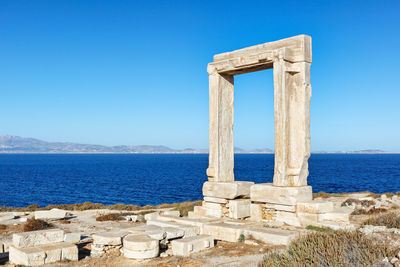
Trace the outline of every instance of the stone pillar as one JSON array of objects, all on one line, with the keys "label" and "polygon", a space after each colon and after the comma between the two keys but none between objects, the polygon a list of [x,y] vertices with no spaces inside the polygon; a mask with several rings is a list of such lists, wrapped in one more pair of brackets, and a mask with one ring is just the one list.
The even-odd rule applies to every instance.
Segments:
[{"label": "stone pillar", "polygon": [[232,75],[225,75],[217,73],[214,69],[209,74],[209,166],[207,170],[207,174],[209,181],[218,182],[234,182],[234,175],[233,171],[234,165],[234,144],[233,140],[234,98],[234,79]]},{"label": "stone pillar", "polygon": [[275,164],[273,182],[273,186],[306,186],[308,173],[308,159],[310,155],[310,102],[311,96],[310,73],[310,63],[305,62],[291,63],[280,57],[273,62],[274,80],[274,101],[275,123]]}]

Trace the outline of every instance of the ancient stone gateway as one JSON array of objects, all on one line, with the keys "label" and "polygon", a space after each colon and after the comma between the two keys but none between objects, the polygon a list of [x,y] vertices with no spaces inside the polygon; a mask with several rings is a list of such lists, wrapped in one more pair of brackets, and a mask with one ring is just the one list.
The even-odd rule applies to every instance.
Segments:
[{"label": "ancient stone gateway", "polygon": [[[312,197],[311,187],[307,186],[308,166],[308,159],[310,155],[310,100],[311,96],[310,73],[310,67],[312,60],[311,37],[306,35],[301,35],[293,37],[220,54],[214,55],[214,61],[208,64],[209,84],[209,164],[207,171],[208,180],[203,187],[203,194],[205,198],[203,213],[213,205],[208,203],[226,203],[229,199],[250,198],[246,203],[265,203],[292,206],[299,202],[311,201]],[[235,181],[234,174],[234,144],[233,137],[234,99],[234,76],[240,74],[263,70],[273,68],[274,86],[275,142],[275,162],[273,183],[258,184]]]}]

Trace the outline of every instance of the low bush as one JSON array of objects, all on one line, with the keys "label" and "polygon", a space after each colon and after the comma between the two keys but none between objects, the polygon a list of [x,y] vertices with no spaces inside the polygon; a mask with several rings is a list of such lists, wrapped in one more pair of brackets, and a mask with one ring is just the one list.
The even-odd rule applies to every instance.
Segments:
[{"label": "low bush", "polygon": [[400,229],[400,216],[394,212],[389,213],[378,216],[374,216],[369,218],[361,224],[364,225],[370,225],[381,226],[385,226],[388,228],[396,228]]},{"label": "low bush", "polygon": [[345,195],[345,193],[329,193],[322,191],[321,191],[317,193],[313,193],[313,198],[319,198],[317,197],[323,198],[336,197],[340,197]]},{"label": "low bush", "polygon": [[380,214],[388,211],[386,210],[388,209],[380,208],[376,208],[374,207],[368,210],[364,209],[356,209],[350,214],[353,215],[367,215]]},{"label": "low bush", "polygon": [[292,242],[289,247],[288,251],[282,253],[274,252],[264,258],[261,266],[279,266],[283,267],[296,266],[370,266],[386,257],[393,256],[397,253],[395,250],[386,245],[377,244],[361,233],[358,232],[335,231],[331,232],[325,232],[311,233]]},{"label": "low bush", "polygon": [[343,206],[350,206],[354,204],[357,205],[359,204],[363,207],[368,207],[372,206],[376,204],[376,202],[372,200],[360,200],[352,198],[349,198],[340,205]]},{"label": "low bush", "polygon": [[119,221],[124,220],[124,216],[123,218],[120,214],[111,213],[113,214],[110,214],[102,215],[96,218],[96,221]]},{"label": "low bush", "polygon": [[42,220],[33,218],[29,218],[22,226],[22,231],[24,232],[40,230],[43,230],[51,227],[52,226],[48,223]]}]

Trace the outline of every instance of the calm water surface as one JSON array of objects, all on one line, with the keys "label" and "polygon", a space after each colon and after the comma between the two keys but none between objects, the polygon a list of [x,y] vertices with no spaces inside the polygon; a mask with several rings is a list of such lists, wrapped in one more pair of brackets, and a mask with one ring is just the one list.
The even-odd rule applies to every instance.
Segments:
[{"label": "calm water surface", "polygon": [[[0,154],[0,206],[26,206],[34,203],[42,206],[51,204],[72,203],[79,203],[87,201],[109,204],[120,203],[141,205],[167,203],[202,199],[201,186],[207,179],[205,172],[208,165],[208,155],[204,154],[50,154],[18,154],[12,155]],[[310,174],[308,180],[314,192],[322,191],[331,192],[347,192],[368,190],[378,193],[400,191],[400,154],[313,154],[309,161]],[[274,159],[272,154],[237,154],[235,158],[235,180],[246,180],[258,183],[272,182]]]}]

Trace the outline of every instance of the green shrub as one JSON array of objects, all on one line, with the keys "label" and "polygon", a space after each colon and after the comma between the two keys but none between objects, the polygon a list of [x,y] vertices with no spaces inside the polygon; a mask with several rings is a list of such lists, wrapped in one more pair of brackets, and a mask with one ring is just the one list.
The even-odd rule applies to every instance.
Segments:
[{"label": "green shrub", "polygon": [[328,227],[319,227],[317,226],[309,225],[305,228],[308,230],[311,230],[321,232],[331,232],[334,230]]},{"label": "green shrub", "polygon": [[238,241],[240,242],[244,242],[245,240],[246,239],[244,234],[240,234]]}]

